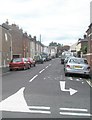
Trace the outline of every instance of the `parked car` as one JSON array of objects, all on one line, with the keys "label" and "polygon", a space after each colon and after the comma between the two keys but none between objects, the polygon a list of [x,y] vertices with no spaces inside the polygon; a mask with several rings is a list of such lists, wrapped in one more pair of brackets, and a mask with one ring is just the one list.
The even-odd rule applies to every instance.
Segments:
[{"label": "parked car", "polygon": [[40,54],[44,61],[49,61],[49,58],[47,53],[42,53]]},{"label": "parked car", "polygon": [[71,57],[70,57],[66,63],[64,67],[65,75],[69,75],[70,73],[75,74],[81,74],[90,76],[90,67],[86,59],[85,58]]},{"label": "parked car", "polygon": [[61,56],[61,64],[64,64],[64,61],[66,57],[70,57],[71,56],[72,57],[73,56],[72,52],[66,51],[64,51]]},{"label": "parked car", "polygon": [[67,56],[64,60],[64,68],[65,70],[65,66],[68,61],[69,58],[74,58],[71,56]]},{"label": "parked car", "polygon": [[29,63],[30,67],[33,66],[35,67],[36,65],[36,63],[34,59],[32,58],[27,58]]},{"label": "parked car", "polygon": [[14,60],[13,58],[9,64],[9,67],[10,71],[20,69],[25,69],[23,70],[28,69],[30,68],[30,66],[27,59],[25,58],[14,58]]},{"label": "parked car", "polygon": [[40,63],[43,64],[44,62],[44,61],[41,55],[36,55],[35,54],[34,59],[36,63]]}]

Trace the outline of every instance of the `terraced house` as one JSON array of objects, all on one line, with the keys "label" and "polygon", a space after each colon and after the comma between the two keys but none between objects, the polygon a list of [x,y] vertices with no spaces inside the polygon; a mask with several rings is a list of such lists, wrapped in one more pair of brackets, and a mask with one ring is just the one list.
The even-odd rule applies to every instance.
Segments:
[{"label": "terraced house", "polygon": [[19,28],[20,27],[15,24],[9,25],[8,21],[7,20],[5,24],[4,22],[1,26],[0,24],[0,65],[1,67],[5,67],[8,66],[9,63],[12,58],[21,57],[32,57],[32,59],[34,55],[43,52],[44,46],[43,44],[36,40],[36,36],[35,35],[32,39],[31,35],[28,35],[27,32],[23,32],[23,30]]},{"label": "terraced house", "polygon": [[12,45],[11,47],[12,42],[12,38],[10,32],[9,34],[9,30],[8,27],[5,27],[0,25],[0,67],[7,67],[10,60],[11,60],[12,56],[12,48],[11,50]]},{"label": "terraced house", "polygon": [[90,4],[90,24],[87,31],[86,30],[88,41],[88,49],[87,58],[91,67],[92,70],[92,1]]}]

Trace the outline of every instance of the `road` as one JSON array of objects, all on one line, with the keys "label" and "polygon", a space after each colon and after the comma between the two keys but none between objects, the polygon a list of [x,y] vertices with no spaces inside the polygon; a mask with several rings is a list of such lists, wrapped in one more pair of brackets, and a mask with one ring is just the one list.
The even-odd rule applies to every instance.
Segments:
[{"label": "road", "polygon": [[26,70],[14,71],[6,73],[2,76],[2,100],[0,103],[2,106],[0,109],[2,112],[2,117],[5,118],[90,118],[92,114],[91,113],[91,106],[90,102],[91,98],[90,92],[92,87],[91,80],[88,78],[83,77],[79,76],[71,76],[65,77],[63,69],[63,65],[61,65],[59,57],[43,64],[37,64],[36,67],[31,67],[31,69]]}]

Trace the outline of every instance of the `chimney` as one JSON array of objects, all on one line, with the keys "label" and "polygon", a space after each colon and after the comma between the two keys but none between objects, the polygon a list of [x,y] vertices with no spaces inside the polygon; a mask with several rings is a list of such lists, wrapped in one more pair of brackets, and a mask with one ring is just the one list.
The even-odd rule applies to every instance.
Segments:
[{"label": "chimney", "polygon": [[84,38],[85,40],[86,36],[84,33]]},{"label": "chimney", "polygon": [[6,22],[7,26],[9,24],[8,20],[7,18]]}]

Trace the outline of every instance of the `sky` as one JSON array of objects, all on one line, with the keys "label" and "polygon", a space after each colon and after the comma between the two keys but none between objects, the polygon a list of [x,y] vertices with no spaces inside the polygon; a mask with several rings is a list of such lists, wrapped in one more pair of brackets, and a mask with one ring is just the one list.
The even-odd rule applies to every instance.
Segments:
[{"label": "sky", "polygon": [[26,31],[29,35],[30,33],[32,37],[36,36],[38,42],[40,39],[40,34],[41,36],[41,41],[44,45],[48,46],[52,41],[55,42],[65,45],[71,45],[77,42],[79,38],[83,38],[83,36],[88,28],[88,27],[90,24],[90,3],[92,0],[4,0],[0,1],[0,24],[4,23],[8,18],[9,24],[10,24],[14,23],[18,25],[20,29],[21,27],[25,33]]}]

